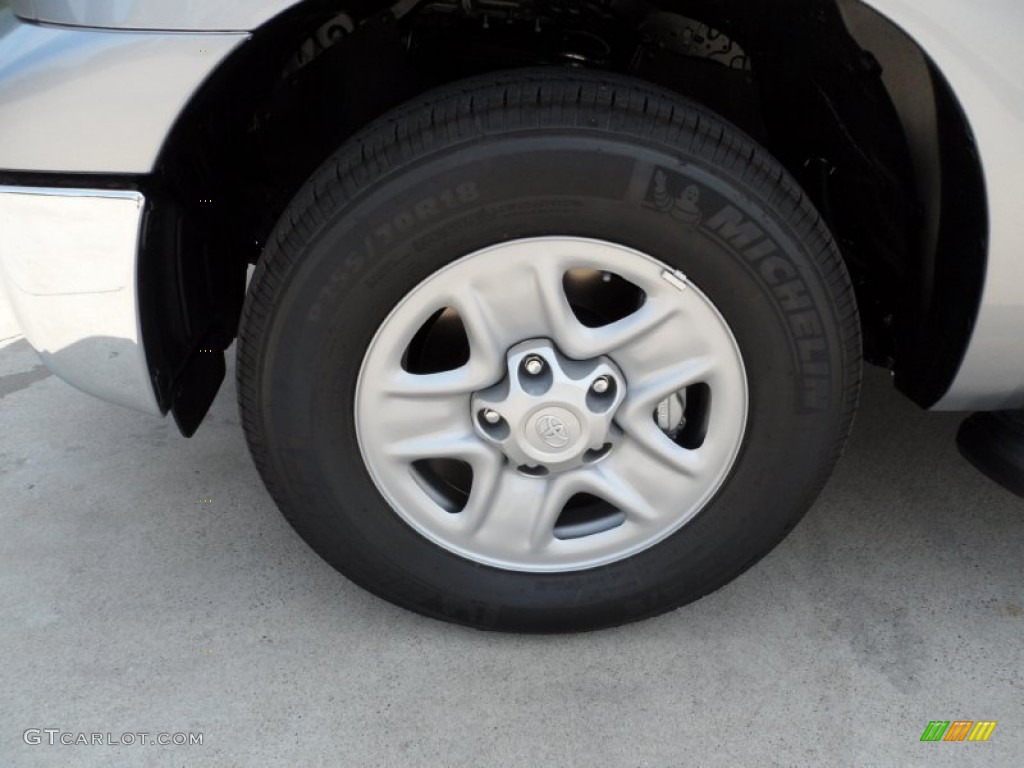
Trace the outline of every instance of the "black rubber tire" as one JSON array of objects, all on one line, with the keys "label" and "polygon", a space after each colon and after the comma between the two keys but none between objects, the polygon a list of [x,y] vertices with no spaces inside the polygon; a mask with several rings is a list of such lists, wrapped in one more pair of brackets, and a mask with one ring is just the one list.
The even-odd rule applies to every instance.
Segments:
[{"label": "black rubber tire", "polygon": [[[319,169],[284,213],[255,272],[242,318],[237,367],[240,407],[248,443],[263,480],[289,522],[318,553],[350,579],[385,599],[430,616],[487,629],[542,632],[581,630],[615,625],[657,614],[699,598],[735,578],[773,548],[790,531],[817,496],[842,451],[857,403],[860,380],[860,330],[851,284],[833,240],[813,206],[777,161],[734,126],[678,96],[627,78],[568,70],[512,72],[458,83],[417,98],[350,139]],[[552,574],[520,573],[478,565],[433,545],[400,519],[380,496],[361,459],[354,426],[354,392],[362,358],[382,320],[411,289],[448,262],[495,242],[547,234],[586,236],[626,244],[679,268],[713,301],[730,325],[744,357],[751,392],[747,436],[729,479],[703,511],[671,537],[629,559],[594,569]],[[702,218],[695,223],[666,203],[693,184],[699,192]]]}]

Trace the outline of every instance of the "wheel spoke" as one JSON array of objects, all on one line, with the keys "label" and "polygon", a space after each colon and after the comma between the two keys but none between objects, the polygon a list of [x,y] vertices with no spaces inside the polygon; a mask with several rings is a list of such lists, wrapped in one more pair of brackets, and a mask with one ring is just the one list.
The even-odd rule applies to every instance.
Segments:
[{"label": "wheel spoke", "polygon": [[634,420],[649,420],[656,405],[665,398],[690,386],[705,380],[714,373],[715,368],[714,359],[703,356],[682,361],[650,372],[638,379],[633,380],[627,398],[619,412],[619,421],[628,427]]},{"label": "wheel spoke", "polygon": [[715,334],[707,331],[699,320],[680,303],[663,312],[659,310],[657,305],[651,307],[649,315],[645,314],[646,305],[636,313],[614,325],[624,324],[623,329],[615,334],[617,344],[613,356],[616,362],[629,374],[631,387],[643,385],[643,380],[666,367],[666,362],[687,361],[697,358],[715,359],[719,352],[714,345]]},{"label": "wheel spoke", "polygon": [[482,442],[471,430],[461,426],[390,443],[387,449],[388,454],[395,458],[411,461],[434,458],[455,458],[464,459],[480,453],[486,449]]},{"label": "wheel spoke", "polygon": [[615,322],[595,328],[588,328],[577,322],[577,330],[574,337],[567,338],[564,344],[567,354],[580,359],[613,354],[618,359],[618,351],[631,346],[643,344],[652,335],[663,329],[671,329],[681,317],[678,308],[664,301],[651,300],[631,314]]},{"label": "wheel spoke", "polygon": [[538,295],[542,303],[542,311],[548,327],[550,336],[569,357],[582,359],[593,356],[581,351],[591,343],[586,333],[587,329],[579,321],[569,304],[564,288],[565,266],[558,261],[538,261],[533,266],[533,277]]},{"label": "wheel spoke", "polygon": [[555,523],[566,501],[564,477],[542,478],[523,476],[507,465],[490,477],[485,473],[478,483],[476,473],[470,497],[464,510],[470,534],[478,544],[505,553],[510,557],[539,552],[554,540],[553,531]]},{"label": "wheel spoke", "polygon": [[655,520],[659,514],[657,508],[632,484],[629,478],[622,477],[618,470],[610,463],[605,461],[593,468],[575,472],[571,480],[574,493],[586,493],[601,498],[627,514],[629,518],[635,521],[647,522]]},{"label": "wheel spoke", "polygon": [[654,412],[659,402],[691,385],[707,378],[714,370],[713,361],[707,357],[700,357],[654,371],[631,387],[626,400],[620,408],[615,420],[625,433],[647,452],[648,456],[679,472],[694,478],[704,470],[704,462],[699,451],[685,449],[675,444],[655,423]]},{"label": "wheel spoke", "polygon": [[393,374],[384,387],[383,395],[385,400],[403,400],[426,407],[431,407],[430,403],[440,403],[444,401],[468,401],[469,394],[493,382],[493,375],[481,366],[475,366],[471,363],[450,371],[427,374],[413,374],[402,371]]},{"label": "wheel spoke", "polygon": [[523,339],[547,336],[546,310],[534,271],[528,268],[514,268],[515,261],[494,271],[479,275],[472,281],[451,294],[446,301],[459,312],[470,341],[471,352],[483,354],[488,360],[494,353],[499,370],[504,351]]},{"label": "wheel spoke", "polygon": [[665,461],[649,461],[649,450],[638,441],[624,435],[609,457],[595,466],[594,471],[586,473],[582,484],[586,486],[586,492],[603,499],[626,513],[629,521],[640,524],[652,524],[686,506],[693,483],[688,474],[680,474],[676,465]]},{"label": "wheel spoke", "polygon": [[645,453],[647,462],[654,460],[666,468],[694,479],[699,478],[707,469],[701,449],[690,450],[676,444],[655,424],[652,414],[648,413],[647,420],[634,419],[622,425],[625,431],[623,439],[631,441]]},{"label": "wheel spoke", "polygon": [[[434,388],[395,387],[390,391],[378,393],[373,415],[374,441],[381,445],[390,445],[389,452],[399,456],[412,451],[414,442],[434,440],[441,436],[473,435],[469,395],[460,393],[458,387],[455,394],[448,393],[448,385]],[[416,376],[404,374],[410,379],[434,379],[445,375]],[[405,449],[398,451],[403,444]]]},{"label": "wheel spoke", "polygon": [[484,523],[502,483],[507,463],[502,455],[497,450],[479,454],[473,457],[470,462],[473,473],[471,490],[465,506],[460,515],[465,533],[475,534]]},{"label": "wheel spoke", "polygon": [[501,325],[486,302],[487,297],[471,289],[452,298],[451,303],[458,313],[468,338],[470,351],[469,367],[473,370],[473,378],[479,377],[493,381],[500,377],[504,368],[503,352],[505,348],[505,340],[500,331]]},{"label": "wheel spoke", "polygon": [[452,298],[452,303],[463,317],[472,347],[474,336],[489,340],[501,349],[532,336],[551,338],[571,357],[578,359],[598,356],[604,352],[591,352],[617,342],[610,334],[599,334],[580,323],[569,304],[562,284],[567,266],[563,258],[534,259],[524,266],[517,260],[510,262],[505,269],[477,280],[464,295]]}]

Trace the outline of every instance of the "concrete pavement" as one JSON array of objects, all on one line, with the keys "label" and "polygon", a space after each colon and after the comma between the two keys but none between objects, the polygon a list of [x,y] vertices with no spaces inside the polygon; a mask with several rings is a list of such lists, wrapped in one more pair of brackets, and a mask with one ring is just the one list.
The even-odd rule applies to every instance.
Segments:
[{"label": "concrete pavement", "polygon": [[[170,424],[99,402],[50,377],[8,319],[0,320],[0,766],[659,766],[710,765],[1016,766],[1024,763],[1024,503],[985,480],[956,455],[953,438],[960,416],[922,414],[893,391],[885,374],[871,370],[851,447],[823,496],[788,540],[746,576],[695,605],[641,624],[575,637],[522,637],[487,634],[438,623],[392,607],[355,587],[314,556],[284,522],[258,479],[245,448],[229,380],[196,438],[185,441]],[[26,744],[22,733],[31,728],[89,734],[202,732],[202,746],[138,746]],[[998,720],[988,744],[920,743],[929,720]]]}]

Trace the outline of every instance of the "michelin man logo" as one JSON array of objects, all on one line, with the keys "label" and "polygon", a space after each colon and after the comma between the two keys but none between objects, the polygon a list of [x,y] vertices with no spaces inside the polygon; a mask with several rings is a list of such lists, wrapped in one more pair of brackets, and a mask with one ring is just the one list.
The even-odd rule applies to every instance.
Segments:
[{"label": "michelin man logo", "polygon": [[675,174],[670,174],[659,167],[654,173],[645,201],[649,206],[668,214],[675,220],[693,226],[698,225],[702,218],[702,212],[699,205],[701,196],[700,188],[694,184],[685,184],[686,180]]}]

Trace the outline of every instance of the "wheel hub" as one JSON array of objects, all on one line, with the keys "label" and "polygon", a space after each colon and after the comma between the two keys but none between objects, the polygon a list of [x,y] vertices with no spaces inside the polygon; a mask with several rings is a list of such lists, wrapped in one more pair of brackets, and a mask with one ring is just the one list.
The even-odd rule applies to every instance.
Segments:
[{"label": "wheel hub", "polygon": [[562,355],[549,340],[525,341],[512,348],[506,356],[506,375],[498,384],[474,394],[471,400],[476,431],[485,440],[499,447],[514,467],[522,474],[536,476],[569,470],[600,460],[612,450],[616,435],[613,419],[626,394],[626,379],[614,363],[604,356],[584,361],[572,360]]},{"label": "wheel hub", "polygon": [[462,257],[425,279],[392,310],[368,348],[356,391],[356,423],[360,449],[372,479],[395,513],[431,542],[476,563],[519,572],[570,572],[617,562],[652,547],[689,522],[724,483],[741,446],[747,415],[747,381],[737,343],[720,313],[695,284],[653,257],[611,242],[552,236],[500,243]]}]

